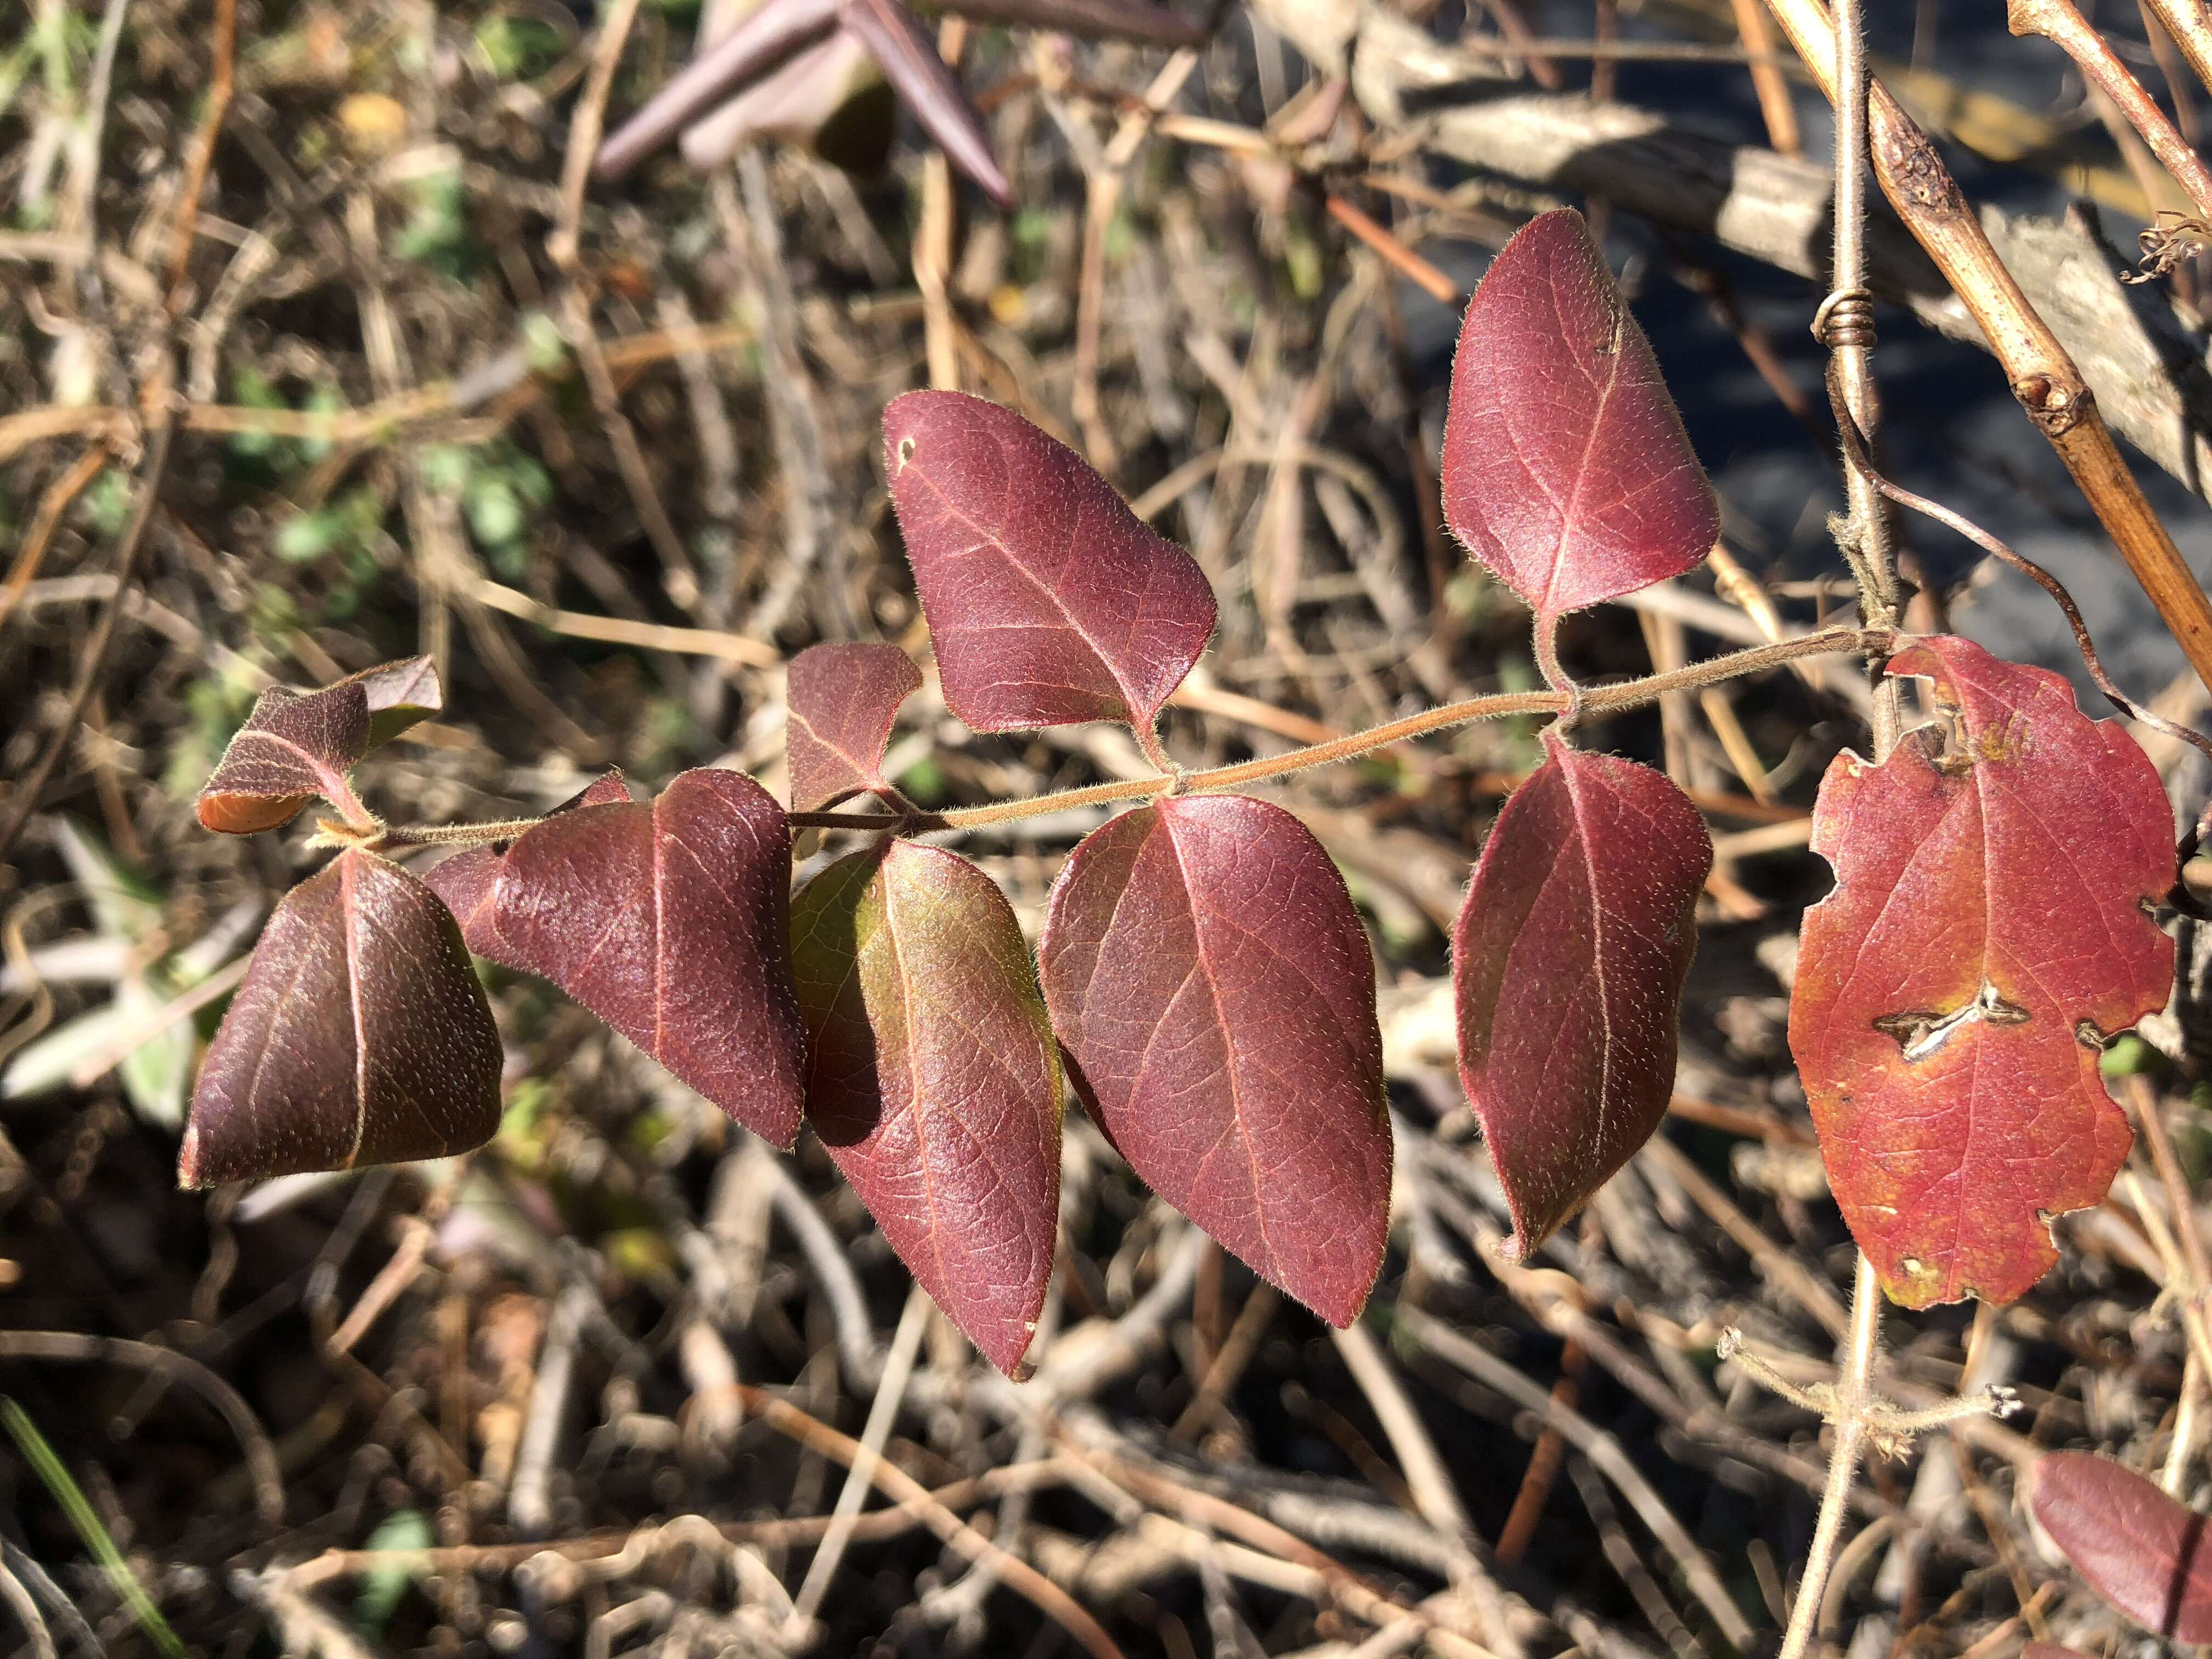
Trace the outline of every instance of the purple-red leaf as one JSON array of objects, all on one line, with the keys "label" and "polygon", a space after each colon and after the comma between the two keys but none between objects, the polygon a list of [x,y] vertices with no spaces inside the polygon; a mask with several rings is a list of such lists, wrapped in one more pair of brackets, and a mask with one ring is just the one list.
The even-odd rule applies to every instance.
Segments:
[{"label": "purple-red leaf", "polygon": [[450,914],[419,879],[375,855],[349,848],[286,896],[272,914],[201,1070],[179,1161],[183,1187],[455,1154],[483,1144],[499,1127],[501,1050],[491,1015]]},{"label": "purple-red leaf", "polygon": [[1216,605],[1202,572],[1185,551],[1147,528],[1085,461],[1012,411],[959,392],[916,392],[896,399],[883,417],[893,498],[937,653],[945,696],[952,712],[976,731],[999,731],[1117,719],[1146,728],[1202,651],[1214,625]]},{"label": "purple-red leaf", "polygon": [[772,0],[757,7],[720,39],[706,46],[641,109],[606,140],[593,160],[593,175],[603,181],[617,179],[724,98],[767,75],[836,31],[842,0]]},{"label": "purple-red leaf", "polygon": [[698,172],[711,172],[757,137],[773,137],[813,147],[823,158],[851,172],[872,174],[881,171],[896,131],[896,106],[880,70],[857,39],[842,30],[804,50],[704,116],[683,131],[680,149],[687,162]]},{"label": "purple-red leaf", "polygon": [[385,664],[357,674],[339,684],[359,684],[369,715],[368,748],[378,747],[442,709],[442,690],[433,658],[424,655]]},{"label": "purple-red leaf", "polygon": [[493,897],[493,937],[509,962],[553,981],[727,1115],[781,1148],[792,1146],[799,1123],[803,1040],[788,960],[789,827],[783,809],[752,780],[736,771],[703,769],[680,773],[653,801],[583,807],[552,817],[524,833],[506,853]]},{"label": "purple-red leaf", "polygon": [[1473,554],[1528,604],[1547,631],[1563,613],[1612,599],[1692,568],[1705,558],[1719,532],[1717,496],[1697,459],[1651,351],[1579,214],[1564,208],[1532,220],[1496,256],[1468,307],[1455,360],[1442,456],[1443,498],[1448,523]]},{"label": "purple-red leaf", "polygon": [[198,797],[198,813],[204,828],[241,836],[283,826],[317,796],[342,804],[351,798],[346,774],[368,751],[440,710],[441,687],[430,658],[419,657],[383,665],[308,693],[274,686],[262,691],[247,720],[233,738]]},{"label": "purple-red leaf", "polygon": [[851,793],[887,787],[879,768],[897,708],[922,683],[921,672],[904,652],[891,644],[821,644],[801,652],[788,664],[787,744],[793,810],[815,811]]},{"label": "purple-red leaf", "polygon": [[2033,1467],[2032,1506],[2038,1522],[2087,1583],[2117,1609],[2163,1638],[2190,1644],[2212,1643],[2212,1548],[2207,1548],[2207,1517],[2185,1508],[2150,1480],[2107,1457],[2062,1450],[2043,1455]]},{"label": "purple-red leaf", "polygon": [[1012,190],[992,149],[988,132],[940,53],[935,39],[899,0],[845,0],[840,16],[840,28],[863,46],[920,124],[956,167],[1002,208],[1012,205]]},{"label": "purple-red leaf", "polygon": [[[472,848],[447,859],[424,873],[425,883],[453,912],[470,951],[509,967],[516,966],[497,933],[493,901],[498,878],[504,864],[504,854],[493,846]],[[624,803],[631,799],[626,781],[618,769],[612,769],[577,794],[553,809],[550,817],[580,807]]]},{"label": "purple-red leaf", "polygon": [[1152,1188],[1267,1279],[1340,1328],[1356,1319],[1381,1267],[1387,1229],[1392,1162],[1371,957],[1342,878],[1311,833],[1281,807],[1238,796],[1180,796],[1112,820],[1079,845],[1052,890],[1041,955],[1043,990],[1078,1091],[1117,1147]]},{"label": "purple-red leaf", "polygon": [[1695,904],[1713,859],[1711,839],[1698,810],[1665,775],[1626,760],[1571,749],[1547,732],[1546,761],[1508,799],[1486,843],[1455,932],[1454,972],[1461,1074],[1507,1199],[1515,1229],[1501,1252],[1516,1261],[1534,1249],[1641,1147],[1663,1121],[1674,1079],[1680,998],[1696,945]]},{"label": "purple-red leaf", "polygon": [[1789,1031],[1839,1207],[1893,1299],[1915,1308],[1973,1295],[2004,1303],[2024,1293],[2056,1261],[2048,1218],[2100,1202],[2130,1145],[2130,1131],[2099,1074],[2103,1042],[2167,1001],[2174,946],[2148,914],[2174,878],[2172,813],[2154,766],[2118,725],[2090,721],[2057,675],[1997,660],[1966,640],[1936,636],[1893,658],[1891,673],[1927,677],[1959,729],[1949,753],[1935,726],[1908,735],[1881,766],[1840,753],[1822,780],[1810,844],[1836,868],[1835,890],[1805,915]]},{"label": "purple-red leaf", "polygon": [[362,689],[356,684],[343,684],[328,690],[302,694],[279,686],[263,690],[246,725],[234,735],[198,799],[198,815],[204,828],[240,836],[283,826],[313,799],[339,799],[349,793],[345,776],[368,747],[369,714]]},{"label": "purple-red leaf", "polygon": [[802,890],[793,906],[793,965],[807,1030],[807,1115],[818,1136],[915,1278],[993,1364],[1016,1375],[1044,1299],[1056,1239],[1062,1088],[1058,1052],[1024,939],[1009,904],[983,872],[951,852],[895,841],[832,864]]}]

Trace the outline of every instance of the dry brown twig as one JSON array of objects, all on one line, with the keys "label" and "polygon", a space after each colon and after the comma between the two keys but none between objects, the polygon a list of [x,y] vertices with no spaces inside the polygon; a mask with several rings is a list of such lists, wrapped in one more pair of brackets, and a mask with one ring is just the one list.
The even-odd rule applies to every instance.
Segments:
[{"label": "dry brown twig", "polygon": [[2212,173],[2098,32],[2092,27],[2072,0],[2007,0],[2008,27],[2014,35],[2039,35],[2065,52],[2090,83],[2112,99],[2173,179],[2184,188],[2201,220],[2212,222]]},{"label": "dry brown twig", "polygon": [[[2200,678],[2212,686],[2212,606],[2128,469],[2076,365],[2014,280],[1928,136],[1877,82],[1869,88],[1869,131],[1875,173],[1891,204],[1973,313],[2000,361],[2016,399],[2060,457]],[[1768,0],[1776,15],[1832,101],[1838,100],[1837,30],[1820,0]]]}]

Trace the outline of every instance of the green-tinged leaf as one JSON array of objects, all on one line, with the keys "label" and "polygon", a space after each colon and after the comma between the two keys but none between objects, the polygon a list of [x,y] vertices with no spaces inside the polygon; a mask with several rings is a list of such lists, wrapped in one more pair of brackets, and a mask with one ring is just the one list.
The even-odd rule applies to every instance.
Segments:
[{"label": "green-tinged leaf", "polygon": [[895,841],[831,865],[798,896],[793,915],[793,969],[806,1025],[808,1120],[914,1276],[994,1365],[1016,1375],[1042,1310],[1056,1237],[1062,1085],[1059,1055],[1026,945],[1004,896],[974,865],[944,849]]}]

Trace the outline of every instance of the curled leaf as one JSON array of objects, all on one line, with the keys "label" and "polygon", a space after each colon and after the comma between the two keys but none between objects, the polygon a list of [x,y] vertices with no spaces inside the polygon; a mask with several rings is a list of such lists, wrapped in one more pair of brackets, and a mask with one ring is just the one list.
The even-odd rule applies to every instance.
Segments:
[{"label": "curled leaf", "polygon": [[955,392],[913,392],[887,407],[884,422],[893,500],[935,646],[945,698],[954,714],[978,731],[1000,731],[1114,719],[1146,728],[1205,647],[1217,611],[1205,577],[1189,555],[1139,521],[1108,483],[1076,454],[1011,410]]},{"label": "curled leaf", "polygon": [[442,710],[442,690],[433,658],[424,655],[385,664],[352,677],[350,682],[361,684],[369,716],[368,748],[378,747]]},{"label": "curled leaf", "polygon": [[272,686],[261,693],[247,720],[233,738],[198,797],[198,813],[204,828],[242,836],[283,826],[316,797],[343,803],[351,798],[345,776],[367,752],[441,709],[441,690],[430,658],[418,657],[380,665],[310,693]]},{"label": "curled leaf", "polygon": [[498,1128],[501,1048],[491,1015],[451,915],[419,879],[375,855],[349,848],[286,896],[272,914],[202,1068],[182,1148],[179,1179],[185,1187],[455,1154],[483,1144]]},{"label": "curled leaf", "polygon": [[197,811],[203,827],[222,833],[244,835],[283,827],[313,799],[343,799],[350,791],[345,776],[368,747],[369,714],[360,686],[343,684],[323,692],[301,694],[277,686],[262,691],[245,726],[234,735],[198,796]]},{"label": "curled leaf", "polygon": [[766,76],[836,32],[843,0],[775,0],[759,5],[721,37],[708,45],[644,106],[605,140],[593,161],[593,175],[604,182],[619,179],[725,98]]},{"label": "curled leaf", "polygon": [[2119,726],[2085,718],[2064,681],[2048,672],[2002,662],[1961,638],[1923,640],[1892,659],[1891,673],[1928,677],[1958,732],[1949,750],[1938,726],[1911,732],[1879,767],[1846,751],[1832,763],[1819,792],[1811,846],[1836,868],[1835,890],[1806,914],[1789,1030],[1834,1191],[1850,1228],[1893,1298],[1913,1308],[1977,1295],[1996,1303],[2017,1298],[2055,1262],[2048,1218],[2100,1202],[2131,1143],[2130,1129],[2101,1081],[2099,1054],[2107,1039],[2166,1004],[2172,981],[2173,945],[2148,914],[2173,880],[2172,814],[2154,766]]},{"label": "curled leaf", "polygon": [[1534,1249],[1641,1147],[1663,1121],[1675,1075],[1680,1000],[1696,944],[1695,903],[1713,860],[1711,838],[1696,808],[1665,775],[1631,762],[1572,749],[1547,732],[1546,760],[1507,801],[1484,848],[1455,932],[1454,969],[1461,1078],[1482,1127],[1515,1225],[1502,1253],[1516,1261]]},{"label": "curled leaf", "polygon": [[2081,1452],[2046,1453],[2033,1464],[2032,1504],[2036,1519],[2087,1583],[2117,1609],[2161,1637],[2183,1644],[2212,1643],[2212,1547],[2208,1547],[2206,1516],[2187,1509],[2148,1479],[2111,1459]]},{"label": "curled leaf", "polygon": [[734,771],[704,769],[680,773],[654,800],[576,808],[527,830],[505,854],[492,900],[492,939],[513,964],[552,981],[730,1116],[782,1148],[792,1146],[799,1122],[803,1039],[788,960],[789,828],[782,808],[751,779]]},{"label": "curled leaf", "polygon": [[1696,567],[1719,534],[1717,497],[1695,456],[1646,337],[1629,312],[1582,216],[1564,208],[1533,219],[1497,254],[1468,307],[1455,359],[1442,455],[1443,500],[1449,525],[1472,553],[1529,605],[1546,630],[1564,613],[1610,599]]},{"label": "curled leaf", "polygon": [[793,963],[807,1032],[807,1115],[818,1136],[915,1278],[994,1365],[1016,1375],[1042,1305],[1056,1239],[1062,1089],[1058,1052],[1024,939],[1011,908],[995,885],[970,863],[943,849],[894,841],[830,865],[800,893],[793,906]]},{"label": "curled leaf", "polygon": [[1342,878],[1311,832],[1279,806],[1238,796],[1176,796],[1113,820],[1080,843],[1053,888],[1040,956],[1043,990],[1078,1091],[1115,1146],[1152,1188],[1261,1275],[1340,1328],[1356,1319],[1381,1267],[1388,1223],[1392,1144],[1384,1102],[1372,958]]},{"label": "curled leaf", "polygon": [[787,744],[793,811],[814,811],[857,792],[887,787],[879,768],[897,708],[922,683],[920,672],[903,651],[889,644],[820,644],[801,652],[788,664]]}]

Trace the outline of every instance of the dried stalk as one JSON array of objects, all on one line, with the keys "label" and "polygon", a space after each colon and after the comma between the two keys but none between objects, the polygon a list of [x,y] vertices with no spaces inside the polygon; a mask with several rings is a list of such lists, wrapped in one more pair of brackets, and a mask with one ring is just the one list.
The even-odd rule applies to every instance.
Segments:
[{"label": "dried stalk", "polygon": [[2145,0],[2145,4],[2159,21],[2208,88],[2212,88],[2212,15],[2208,15],[2196,0]]},{"label": "dried stalk", "polygon": [[[1869,88],[1869,138],[1875,173],[1892,204],[1970,308],[2003,368],[2017,400],[2057,453],[2198,675],[2212,687],[2212,606],[2128,470],[2077,368],[2004,266],[1930,140],[1878,82]],[[1769,0],[1769,4],[1823,90],[1836,99],[1836,30],[1821,0]]]},{"label": "dried stalk", "polygon": [[2012,34],[2044,37],[2065,52],[2089,82],[2112,100],[2173,179],[2182,186],[2199,217],[2212,223],[2212,172],[2071,0],[2008,0],[2008,24]]}]

